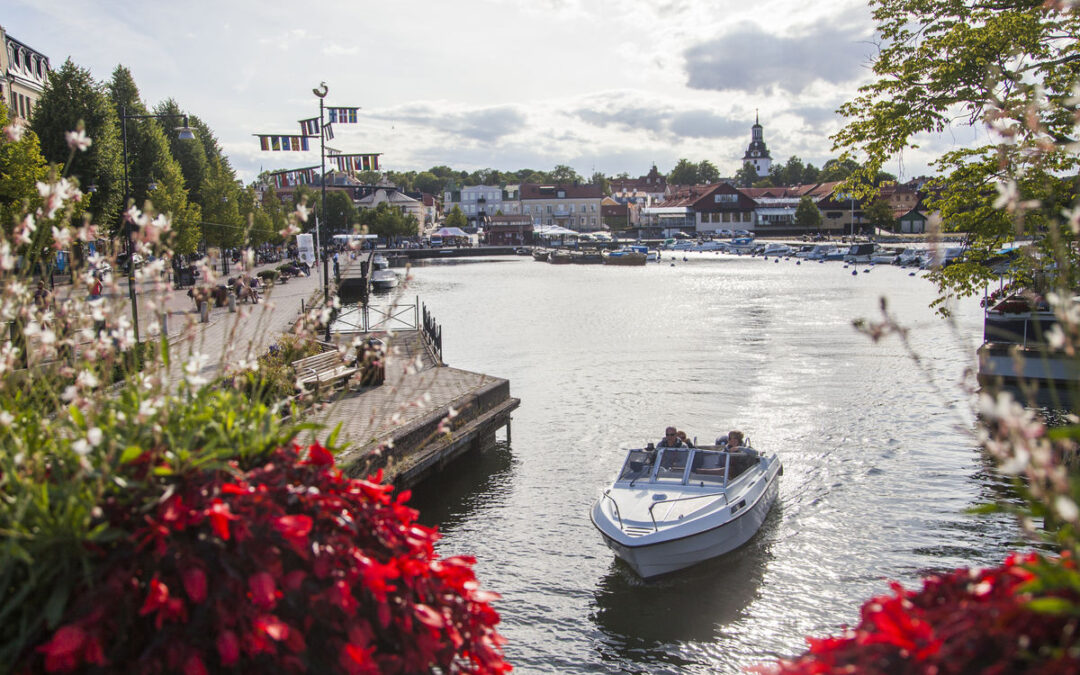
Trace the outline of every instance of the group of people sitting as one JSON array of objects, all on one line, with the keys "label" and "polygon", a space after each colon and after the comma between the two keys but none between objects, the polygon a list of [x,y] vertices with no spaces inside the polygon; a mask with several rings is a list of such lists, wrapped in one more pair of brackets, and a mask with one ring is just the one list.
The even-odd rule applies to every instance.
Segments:
[{"label": "group of people sitting", "polygon": [[[664,437],[656,444],[656,448],[694,448],[695,446],[684,431],[678,430],[672,426],[666,428]],[[757,454],[753,449],[743,445],[744,439],[744,433],[738,430],[731,430],[726,437],[717,438],[715,445],[729,452],[743,452]]]}]

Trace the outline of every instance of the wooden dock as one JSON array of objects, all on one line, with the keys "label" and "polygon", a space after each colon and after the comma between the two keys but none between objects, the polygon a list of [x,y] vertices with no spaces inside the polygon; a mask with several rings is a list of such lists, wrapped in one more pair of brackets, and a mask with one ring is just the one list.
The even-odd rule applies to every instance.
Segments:
[{"label": "wooden dock", "polygon": [[337,461],[350,476],[364,477],[381,468],[384,472],[384,479],[399,488],[409,487],[438,472],[449,462],[470,450],[485,448],[494,442],[496,430],[505,427],[509,439],[511,414],[521,402],[511,396],[508,380],[446,366],[440,363],[419,329],[389,333],[364,333],[387,342],[386,376],[384,384],[347,391],[310,420],[325,426],[317,435],[323,441],[340,425],[338,443],[351,446]]}]

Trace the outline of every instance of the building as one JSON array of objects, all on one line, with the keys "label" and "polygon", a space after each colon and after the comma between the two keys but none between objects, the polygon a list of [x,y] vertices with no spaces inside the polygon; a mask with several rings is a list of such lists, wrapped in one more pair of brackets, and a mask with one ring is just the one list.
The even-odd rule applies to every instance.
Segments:
[{"label": "building", "polygon": [[752,137],[743,158],[743,164],[749,163],[753,165],[758,176],[768,176],[771,166],[771,156],[766,144],[763,139],[763,129],[756,114],[755,123],[752,127]]},{"label": "building", "polygon": [[528,216],[520,215],[498,215],[490,217],[485,227],[486,243],[492,246],[520,246],[525,245],[532,240],[533,226],[532,221]]},{"label": "building", "polygon": [[603,229],[601,206],[604,195],[601,186],[592,184],[580,185],[554,185],[522,184],[519,191],[521,215],[529,216],[535,226],[544,225],[555,225],[581,232],[589,232]]},{"label": "building", "polygon": [[442,213],[441,204],[436,196],[428,193],[422,193],[421,198],[423,214],[422,225],[426,230],[438,223],[441,219]]},{"label": "building", "polygon": [[617,178],[609,180],[609,185],[612,197],[621,204],[632,203],[641,206],[648,206],[666,199],[669,191],[666,176],[660,173],[654,163],[648,174],[635,179],[629,178]]},{"label": "building", "polygon": [[392,207],[400,209],[405,216],[412,215],[417,221],[417,231],[407,236],[423,235],[424,207],[422,200],[412,198],[384,179],[366,195],[354,202],[358,209],[375,209],[381,204],[385,203]]},{"label": "building", "polygon": [[[822,211],[823,219],[822,230],[829,229],[829,217],[823,207],[829,205],[839,181],[786,187],[748,188],[737,188],[740,193],[754,200],[757,206],[754,231],[762,236],[775,235],[799,235],[808,233],[796,224],[795,215],[802,199],[807,196]],[[839,224],[833,223],[839,228]]]},{"label": "building", "polygon": [[459,207],[467,219],[469,228],[473,230],[483,228],[489,218],[496,215],[520,215],[520,205],[517,199],[517,186],[490,186],[480,185],[446,190],[444,194],[444,208],[448,213],[455,206]]},{"label": "building", "polygon": [[13,120],[29,121],[34,107],[40,98],[51,70],[48,57],[38,52],[7,34],[4,28],[0,25],[0,37],[3,43],[3,49],[0,53],[0,99],[10,111]]},{"label": "building", "polygon": [[722,230],[743,230],[753,231],[755,227],[755,213],[758,207],[753,199],[727,183],[717,183],[704,186],[687,186],[672,192],[668,199],[654,206],[641,209],[641,236],[656,237],[669,237],[680,231],[688,234],[714,234]]}]

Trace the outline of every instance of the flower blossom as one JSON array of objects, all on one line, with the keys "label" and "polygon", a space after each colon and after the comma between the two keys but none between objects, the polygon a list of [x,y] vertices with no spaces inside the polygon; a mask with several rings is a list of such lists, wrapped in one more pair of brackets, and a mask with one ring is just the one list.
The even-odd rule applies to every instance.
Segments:
[{"label": "flower blossom", "polygon": [[66,132],[65,136],[68,146],[73,150],[77,150],[85,152],[92,144],[92,139],[88,137],[83,129],[77,129],[79,130]]}]

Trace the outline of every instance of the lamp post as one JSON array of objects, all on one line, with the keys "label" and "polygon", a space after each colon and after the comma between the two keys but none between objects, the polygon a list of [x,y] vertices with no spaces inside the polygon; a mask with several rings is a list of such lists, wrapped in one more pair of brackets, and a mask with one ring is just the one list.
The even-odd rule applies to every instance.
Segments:
[{"label": "lamp post", "polygon": [[[321,188],[321,202],[320,213],[325,218],[326,210],[326,179],[325,160],[326,156],[325,145],[326,135],[323,131],[324,119],[324,108],[325,98],[328,93],[328,88],[325,83],[321,83],[319,88],[313,88],[313,92],[319,99],[320,148],[321,162],[320,184]],[[320,240],[319,225],[320,218],[316,217],[316,241],[323,259],[323,276],[324,306],[329,305],[329,273],[326,244]],[[329,325],[327,331],[329,332]]]},{"label": "lamp post", "polygon": [[[179,114],[128,114],[125,105],[121,110],[120,116],[122,127],[124,182],[124,201],[125,215],[130,198],[128,176],[128,143],[126,129],[126,120],[131,119],[168,119],[183,118],[183,127],[178,127],[180,140],[191,140],[196,137],[188,124],[188,116]],[[125,218],[125,234],[127,239],[128,259],[127,257],[129,290],[129,298],[131,306],[133,326],[136,343],[140,343],[137,304],[135,285],[135,266],[134,262],[135,248],[133,224],[130,220]]]}]

